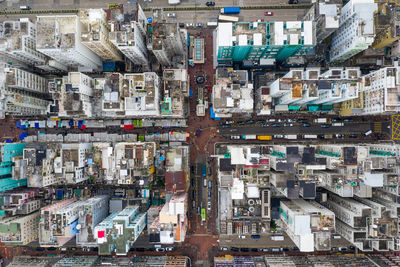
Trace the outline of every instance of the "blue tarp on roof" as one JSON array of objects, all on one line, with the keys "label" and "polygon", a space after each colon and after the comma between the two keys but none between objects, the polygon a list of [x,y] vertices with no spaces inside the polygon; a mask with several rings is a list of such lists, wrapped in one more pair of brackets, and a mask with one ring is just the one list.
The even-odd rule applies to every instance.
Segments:
[{"label": "blue tarp on roof", "polygon": [[7,139],[6,142],[7,143],[11,143],[14,142],[10,139]]}]

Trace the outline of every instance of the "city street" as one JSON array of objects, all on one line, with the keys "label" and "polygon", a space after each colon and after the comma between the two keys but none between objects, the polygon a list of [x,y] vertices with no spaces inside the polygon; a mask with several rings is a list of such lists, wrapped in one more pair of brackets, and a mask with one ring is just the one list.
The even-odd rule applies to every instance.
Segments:
[{"label": "city street", "polygon": [[[8,0],[0,4],[0,7],[7,7],[8,10],[18,10],[20,5],[29,5],[33,10],[40,9],[44,10],[53,9],[63,9],[86,8],[106,8],[108,4],[113,3],[119,4],[122,3],[126,3],[126,0],[114,0],[112,1],[96,0],[87,1],[85,0],[13,0]],[[242,7],[247,6],[262,6],[275,5],[279,6],[284,5],[288,5],[288,1],[284,0],[217,0],[216,3],[216,7],[238,6]],[[190,7],[206,7],[207,0],[182,0],[180,5],[173,6],[169,5],[167,0],[153,0],[151,1],[139,0],[136,2],[140,3],[143,8],[151,8],[155,7],[160,8],[175,7],[179,8]],[[310,4],[311,0],[303,0],[298,2],[301,4]]]}]

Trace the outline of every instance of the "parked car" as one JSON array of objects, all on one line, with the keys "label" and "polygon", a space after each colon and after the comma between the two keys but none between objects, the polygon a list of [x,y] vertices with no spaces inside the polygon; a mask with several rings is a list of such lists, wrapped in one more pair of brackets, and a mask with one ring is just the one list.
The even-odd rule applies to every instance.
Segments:
[{"label": "parked car", "polygon": [[166,251],[173,251],[174,249],[174,247],[166,247]]},{"label": "parked car", "polygon": [[231,126],[227,124],[224,124],[220,126],[223,128],[230,128]]},{"label": "parked car", "polygon": [[229,249],[226,247],[220,247],[220,250],[223,251],[227,251]]},{"label": "parked car", "polygon": [[289,4],[298,4],[298,0],[289,0]]},{"label": "parked car", "polygon": [[233,140],[237,140],[241,139],[240,136],[231,136],[231,138],[229,139]]},{"label": "parked car", "polygon": [[278,122],[285,122],[287,120],[285,119],[278,119]]},{"label": "parked car", "polygon": [[231,120],[227,120],[229,121],[225,121],[225,124],[232,124],[236,121]]},{"label": "parked car", "polygon": [[185,24],[183,23],[179,23],[179,27],[182,28],[184,28]]},{"label": "parked car", "polygon": [[344,135],[342,134],[336,134],[335,137],[338,138],[344,138]]},{"label": "parked car", "polygon": [[252,120],[248,120],[250,121],[246,121],[246,124],[252,124],[256,121]]},{"label": "parked car", "polygon": [[256,122],[257,124],[261,124],[264,123],[264,120],[257,120]]},{"label": "parked car", "polygon": [[284,136],[279,134],[280,135],[273,135],[273,138],[278,139],[284,138]]},{"label": "parked car", "polygon": [[273,127],[280,127],[280,123],[276,123],[274,124],[270,125]]},{"label": "parked car", "polygon": [[256,239],[260,239],[260,235],[251,235],[251,238]]},{"label": "parked car", "polygon": [[350,133],[349,138],[357,138],[358,137],[357,134],[351,134]]},{"label": "parked car", "polygon": [[312,126],[308,123],[303,123],[302,126],[305,127],[309,127]]},{"label": "parked car", "polygon": [[176,17],[176,13],[169,13],[168,12],[167,17],[175,18]]},{"label": "parked car", "polygon": [[165,252],[165,248],[156,248],[156,251],[159,252]]},{"label": "parked car", "polygon": [[246,239],[246,236],[244,235],[239,235],[238,238],[242,239]]},{"label": "parked car", "polygon": [[212,6],[215,6],[215,2],[209,1],[207,3],[206,1],[206,6],[210,6],[208,7]]},{"label": "parked car", "polygon": [[41,247],[36,247],[36,251],[43,251],[46,249]]},{"label": "parked car", "polygon": [[290,123],[296,122],[296,119],[288,119],[287,121]]},{"label": "parked car", "polygon": [[346,118],[342,121],[347,122],[351,122],[354,120],[351,118]]},{"label": "parked car", "polygon": [[211,191],[208,191],[208,199],[211,199]]},{"label": "parked car", "polygon": [[231,247],[231,251],[236,252],[240,251],[239,250],[239,248],[235,247]]},{"label": "parked car", "polygon": [[208,201],[207,206],[207,210],[210,211],[211,209],[211,203],[212,202]]},{"label": "parked car", "polygon": [[268,127],[270,125],[268,124],[261,124],[261,127]]},{"label": "parked car", "polygon": [[293,123],[284,123],[284,127],[292,127],[293,125]]},{"label": "parked car", "polygon": [[204,25],[201,23],[196,23],[196,27],[202,27]]},{"label": "parked car", "polygon": [[273,122],[277,121],[273,118],[271,118],[266,121],[268,122]]},{"label": "parked car", "polygon": [[268,248],[261,248],[260,251],[264,252],[268,252]]},{"label": "parked car", "polygon": [[323,128],[328,128],[331,126],[328,124],[321,124],[320,127]]},{"label": "parked car", "polygon": [[241,121],[237,122],[237,125],[244,125],[246,123],[244,121]]},{"label": "parked car", "polygon": [[341,119],[339,118],[332,118],[332,120],[330,121],[335,122],[341,122]]},{"label": "parked car", "polygon": [[297,121],[300,123],[306,123],[309,121],[306,119],[298,119]]},{"label": "parked car", "polygon": [[267,11],[263,14],[266,16],[272,16],[275,14],[271,11]]},{"label": "parked car", "polygon": [[243,252],[249,252],[250,251],[249,248],[240,248],[240,251]]}]

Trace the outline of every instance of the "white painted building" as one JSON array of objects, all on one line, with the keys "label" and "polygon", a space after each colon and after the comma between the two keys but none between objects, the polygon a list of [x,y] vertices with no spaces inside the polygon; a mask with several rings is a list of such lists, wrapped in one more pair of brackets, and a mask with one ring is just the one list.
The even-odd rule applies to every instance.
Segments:
[{"label": "white painted building", "polygon": [[393,67],[386,67],[370,73],[364,76],[363,77],[361,90],[363,94],[364,106],[363,110],[363,114],[369,114],[373,115],[384,114],[392,114],[396,113],[400,111],[400,69],[397,65]]},{"label": "white painted building", "polygon": [[53,96],[59,97],[59,112],[58,116],[63,117],[69,117],[67,118],[76,117],[81,118],[85,117],[88,118],[92,117],[93,111],[92,102],[94,82],[94,79],[80,72],[69,72],[62,85],[60,94],[53,94]]},{"label": "white painted building", "polygon": [[87,72],[97,71],[102,69],[102,63],[100,57],[82,43],[81,34],[82,36],[82,25],[77,15],[56,15],[52,16],[37,16],[37,41],[36,46],[38,51],[54,59],[60,63],[73,69],[80,71],[89,71]]},{"label": "white painted building", "polygon": [[49,101],[45,100],[48,92],[46,79],[38,75],[16,68],[8,68],[4,66],[0,66],[0,118],[4,117],[7,114],[23,115],[28,116],[43,115],[47,112]]},{"label": "white painted building", "polygon": [[158,75],[154,72],[145,72],[143,73],[128,73],[124,75],[124,79],[128,85],[128,96],[125,96],[124,101],[125,112],[125,116],[130,117],[160,117],[160,91],[161,81]]},{"label": "white painted building", "polygon": [[4,55],[8,59],[12,61],[17,60],[25,63],[29,65],[33,65],[42,64],[46,62],[46,56],[36,50],[36,39],[37,35],[36,30],[36,25],[27,18],[22,18],[17,21],[4,21],[2,24],[2,31],[0,31],[0,55]]},{"label": "white painted building", "polygon": [[82,28],[81,35],[82,43],[99,56],[106,61],[122,61],[122,55],[118,49],[109,39],[109,26],[107,23],[107,16],[106,12],[102,9],[79,9],[79,19],[82,24]]},{"label": "white painted building", "polygon": [[337,62],[343,61],[368,48],[373,43],[375,35],[374,22],[374,13],[377,9],[377,4],[372,0],[351,0],[342,8],[339,23],[339,29],[333,34],[331,43],[330,56],[330,62],[338,61]]}]

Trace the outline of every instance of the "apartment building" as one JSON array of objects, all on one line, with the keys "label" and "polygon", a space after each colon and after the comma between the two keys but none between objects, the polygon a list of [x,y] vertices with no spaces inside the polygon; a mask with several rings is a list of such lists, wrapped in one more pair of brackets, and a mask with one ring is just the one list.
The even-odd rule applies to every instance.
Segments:
[{"label": "apartment building", "polygon": [[122,54],[118,49],[109,39],[110,28],[107,22],[107,16],[106,12],[102,9],[80,9],[78,15],[80,21],[82,25],[81,34],[82,45],[83,44],[99,56],[105,61],[122,61]]},{"label": "apartment building", "polygon": [[95,236],[94,230],[97,224],[104,220],[108,215],[108,209],[109,195],[100,195],[88,199],[80,206],[79,211],[78,223],[76,227],[78,231],[76,235],[76,244],[83,247],[90,246],[97,247],[97,240]]},{"label": "apartment building", "polygon": [[52,94],[54,103],[57,107],[59,117],[65,117],[72,118],[70,117],[83,118],[91,118],[93,115],[93,95],[94,79],[80,72],[69,72],[67,77],[63,77],[61,85],[56,82],[50,82],[50,93]]},{"label": "apartment building", "polygon": [[0,192],[13,189],[19,187],[27,185],[27,181],[22,168],[21,167],[23,161],[22,159],[23,151],[26,145],[19,143],[20,144],[14,143],[16,144],[4,144],[0,146],[0,157],[1,161],[0,166],[0,175],[2,179],[0,179]]},{"label": "apartment building", "polygon": [[76,227],[78,223],[79,209],[84,202],[78,201],[74,198],[70,198],[68,199],[64,199],[42,208],[40,212],[39,231],[39,242],[40,246],[45,247],[51,247],[55,246],[58,247],[62,246],[70,240],[76,235],[77,231]]},{"label": "apartment building", "polygon": [[376,71],[374,71],[364,76],[362,82],[363,104],[363,114],[377,115],[380,114],[392,114],[396,113],[400,111],[400,101],[398,96],[400,95],[400,75],[399,71],[400,69],[396,64],[395,66],[382,68]]},{"label": "apartment building", "polygon": [[228,145],[226,148],[226,154],[218,156],[218,194],[220,207],[218,210],[219,213],[218,218],[220,221],[220,233],[230,235],[253,234],[263,233],[269,230],[269,222],[271,218],[270,201],[271,196],[270,187],[270,159],[266,156],[268,148],[264,146],[254,145],[245,146],[235,145]]},{"label": "apartment building", "polygon": [[1,206],[0,215],[6,216],[25,215],[30,214],[35,211],[39,210],[41,207],[41,199],[39,199],[39,189],[23,189],[25,190],[13,191],[15,190],[5,192],[0,195],[0,202]]},{"label": "apartment building", "polygon": [[48,97],[48,91],[46,79],[38,75],[16,68],[10,68],[4,65],[0,65],[0,118],[4,118],[4,116],[8,114],[13,115],[36,116],[41,115],[45,115],[47,112],[49,104]]},{"label": "apartment building", "polygon": [[110,167],[113,173],[113,181],[108,181],[118,184],[133,184],[139,187],[147,187],[152,183],[155,174],[154,159],[156,151],[156,145],[154,142],[134,143],[127,143],[123,142],[114,144],[114,153],[112,156],[112,164]]},{"label": "apartment building", "polygon": [[110,7],[107,11],[110,28],[109,39],[122,53],[127,58],[135,65],[141,65],[147,68],[148,64],[148,54],[146,44],[146,32],[147,18],[138,2],[129,2],[119,6]]},{"label": "apartment building", "polygon": [[37,35],[36,30],[36,26],[30,19],[26,18],[22,18],[17,21],[4,21],[2,24],[2,30],[0,33],[0,55],[5,56],[6,59],[16,63],[21,62],[25,64],[32,65],[40,65],[46,62],[46,56],[36,50],[36,41]]},{"label": "apartment building", "polygon": [[99,255],[110,255],[114,250],[117,255],[126,255],[131,247],[135,242],[145,227],[146,225],[146,213],[140,213],[138,205],[126,208],[120,212],[111,215],[95,226],[95,235],[99,249]]},{"label": "apartment building", "polygon": [[213,63],[215,67],[219,64],[229,64],[232,62],[239,62],[246,60],[262,64],[266,59],[279,61],[281,62],[293,56],[303,55],[313,48],[316,43],[315,36],[315,30],[312,25],[313,21],[272,21],[270,22],[255,22],[219,23],[214,33],[215,53],[216,62]]},{"label": "apartment building", "polygon": [[159,213],[159,216],[155,218],[150,226],[150,242],[155,242],[163,244],[172,244],[176,242],[180,243],[184,242],[188,226],[188,219],[187,215],[188,205],[188,197],[187,193],[177,193],[173,194],[169,200],[161,209]]},{"label": "apartment building", "polygon": [[216,81],[213,87],[212,96],[213,111],[218,118],[225,117],[230,117],[239,115],[252,113],[254,109],[254,97],[253,84],[248,81],[248,72],[245,70],[234,70],[231,68],[217,68],[216,73]]},{"label": "apartment building", "polygon": [[16,216],[8,217],[0,219],[0,241],[6,245],[26,245],[31,242],[35,241],[38,237],[38,229],[37,225],[39,224],[40,214],[39,212],[35,212],[28,215],[22,216]]},{"label": "apartment building", "polygon": [[188,114],[188,108],[187,99],[189,96],[189,77],[186,69],[163,69],[163,91],[162,100],[160,101],[161,117],[185,118]]},{"label": "apartment building", "polygon": [[344,61],[362,51],[367,49],[374,41],[375,34],[374,19],[374,14],[377,10],[377,4],[372,0],[367,1],[365,0],[351,0],[342,8],[339,20],[339,29],[332,34],[330,56],[330,62],[339,62]]},{"label": "apartment building", "polygon": [[315,28],[316,42],[318,45],[322,42],[327,38],[339,28],[339,23],[340,11],[342,6],[342,2],[334,0],[323,1],[318,1],[314,2],[312,7],[308,10],[304,17],[304,20],[309,21],[313,21],[313,27]]},{"label": "apartment building", "polygon": [[302,253],[303,252],[310,252],[316,250],[324,250],[331,251],[331,235],[335,230],[335,214],[319,204],[313,201],[309,202],[301,199],[295,200],[281,200],[279,210],[281,219],[285,226],[286,232]]},{"label": "apartment building", "polygon": [[102,63],[100,57],[82,43],[81,37],[83,24],[80,21],[78,15],[56,15],[52,16],[37,16],[36,26],[37,28],[37,37],[36,46],[37,50],[73,70],[90,72],[100,70],[102,69]]},{"label": "apartment building", "polygon": [[290,105],[323,104],[330,105],[358,98],[360,93],[360,84],[359,79],[361,76],[361,72],[359,68],[353,67],[348,68],[329,68],[326,72],[321,72],[320,68],[292,69],[286,74],[283,77],[276,80],[270,85],[271,97],[276,98],[279,104]]},{"label": "apartment building", "polygon": [[26,163],[25,168],[25,172],[27,180],[27,186],[29,187],[40,188],[49,186],[60,182],[61,174],[56,172],[55,169],[59,170],[61,167],[61,159],[60,155],[61,151],[61,146],[58,144],[27,144],[23,152],[23,158]]},{"label": "apartment building", "polygon": [[174,22],[167,22],[164,17],[162,9],[153,9],[153,23],[150,30],[150,25],[148,25],[147,34],[147,47],[153,54],[157,59],[160,65],[164,67],[177,67],[186,64],[181,62],[185,60],[185,56],[186,48],[184,44],[185,40],[182,36],[178,23]]},{"label": "apartment building", "polygon": [[165,189],[167,193],[182,193],[188,191],[189,181],[189,160],[190,154],[188,146],[182,146],[165,149]]},{"label": "apartment building", "polygon": [[61,159],[61,163],[58,168],[55,168],[55,174],[62,174],[62,181],[68,184],[76,184],[84,181],[89,179],[88,166],[89,156],[92,150],[92,143],[63,143],[61,146],[61,151],[60,155]]}]

